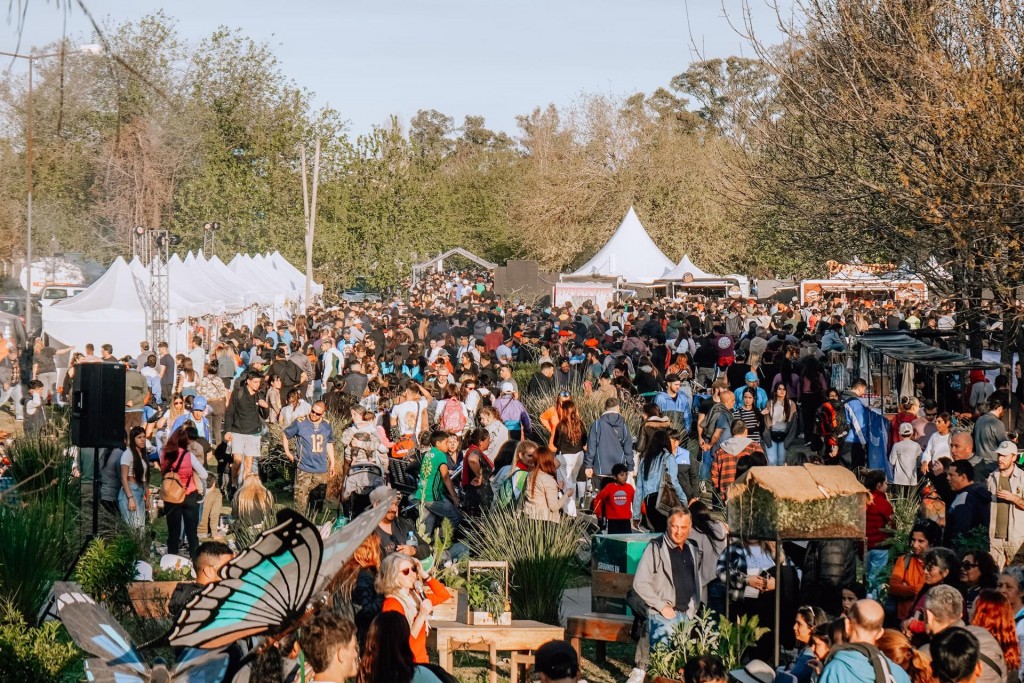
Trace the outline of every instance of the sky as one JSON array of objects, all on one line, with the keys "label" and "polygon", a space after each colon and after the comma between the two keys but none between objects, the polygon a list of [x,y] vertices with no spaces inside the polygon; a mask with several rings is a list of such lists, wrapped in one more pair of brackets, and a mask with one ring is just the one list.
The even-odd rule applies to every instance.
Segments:
[{"label": "sky", "polygon": [[[435,109],[453,117],[458,126],[466,115],[483,115],[489,128],[515,132],[515,117],[548,104],[569,105],[583,93],[627,96],[639,91],[651,93],[700,57],[754,56],[750,47],[738,32],[746,6],[758,37],[769,44],[780,41],[775,12],[762,0],[290,0],[84,0],[98,22],[136,20],[161,8],[177,21],[182,38],[196,42],[221,26],[241,29],[246,35],[271,45],[286,76],[316,94],[315,104],[335,107],[357,135],[397,114],[406,123],[419,109]],[[68,37],[76,44],[92,43],[90,23],[75,3],[64,0],[13,0],[13,5],[28,2],[19,51],[60,40],[66,15]],[[0,51],[13,51],[20,41],[16,19],[0,25]],[[793,0],[775,0],[785,14],[791,11]]]}]

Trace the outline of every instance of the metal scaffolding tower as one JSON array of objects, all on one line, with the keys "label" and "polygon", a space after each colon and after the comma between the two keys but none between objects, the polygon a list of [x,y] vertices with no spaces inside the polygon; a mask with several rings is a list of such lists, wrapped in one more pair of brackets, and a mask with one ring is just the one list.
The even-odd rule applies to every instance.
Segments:
[{"label": "metal scaffolding tower", "polygon": [[137,256],[147,270],[149,280],[143,284],[136,280],[137,289],[145,312],[147,337],[151,349],[155,350],[160,341],[168,341],[170,333],[169,306],[169,280],[167,264],[171,242],[171,236],[167,230],[137,227],[133,236],[133,256]]}]

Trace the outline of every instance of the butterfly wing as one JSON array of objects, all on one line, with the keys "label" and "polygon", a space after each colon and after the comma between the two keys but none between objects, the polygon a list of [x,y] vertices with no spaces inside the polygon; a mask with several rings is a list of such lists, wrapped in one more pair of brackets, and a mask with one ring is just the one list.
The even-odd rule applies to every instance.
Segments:
[{"label": "butterfly wing", "polygon": [[148,676],[144,677],[138,675],[134,673],[128,673],[116,671],[108,666],[102,659],[92,658],[84,661],[84,680],[90,683],[146,683],[150,680]]},{"label": "butterfly wing", "polygon": [[206,683],[223,681],[228,671],[230,656],[223,652],[211,652],[194,648],[188,648],[179,659],[172,678],[173,683]]},{"label": "butterfly wing", "polygon": [[389,498],[375,506],[367,509],[345,526],[329,535],[324,542],[323,560],[321,564],[315,592],[320,592],[323,588],[338,572],[368,536],[377,528],[393,502],[397,497],[397,493],[393,492]]},{"label": "butterfly wing", "polygon": [[222,571],[222,580],[208,586],[187,605],[178,620],[169,640],[173,646],[218,649],[243,638],[259,635],[273,635],[284,630],[304,614],[318,575],[323,549],[323,543],[315,527],[305,517],[291,509],[283,509],[277,513],[277,525],[261,534],[257,541],[230,561]]},{"label": "butterfly wing", "polygon": [[96,671],[106,676],[109,671],[120,681],[123,675],[125,681],[132,681],[134,676],[141,681],[148,681],[150,670],[134,647],[128,634],[106,609],[97,604],[92,598],[70,583],[58,582],[53,585],[58,614],[67,631],[78,646],[85,651],[99,658]]}]

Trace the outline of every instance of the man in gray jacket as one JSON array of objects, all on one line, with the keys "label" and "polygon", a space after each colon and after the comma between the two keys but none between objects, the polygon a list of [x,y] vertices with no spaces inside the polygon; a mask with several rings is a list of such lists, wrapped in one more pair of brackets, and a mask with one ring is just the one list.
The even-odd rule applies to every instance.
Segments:
[{"label": "man in gray jacket", "polygon": [[648,606],[648,623],[649,639],[651,650],[660,642],[669,638],[676,624],[693,617],[705,599],[702,589],[701,574],[702,555],[694,544],[687,541],[692,527],[692,518],[688,509],[680,507],[674,510],[669,516],[665,534],[651,541],[643,552],[634,576],[633,589]]},{"label": "man in gray jacket", "polygon": [[594,478],[594,489],[601,489],[602,478],[612,478],[611,469],[617,464],[624,464],[628,471],[634,471],[633,445],[634,441],[627,424],[620,412],[620,401],[613,397],[606,400],[604,413],[591,425],[588,438],[588,446],[584,461],[585,474],[589,478]]}]

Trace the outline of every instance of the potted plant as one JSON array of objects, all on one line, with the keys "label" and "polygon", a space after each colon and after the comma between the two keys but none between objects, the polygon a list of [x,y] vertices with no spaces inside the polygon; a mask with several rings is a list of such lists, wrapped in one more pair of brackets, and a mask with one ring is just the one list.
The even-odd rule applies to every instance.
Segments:
[{"label": "potted plant", "polygon": [[770,630],[759,627],[757,615],[741,617],[734,623],[722,616],[716,619],[714,613],[705,607],[691,620],[683,621],[674,628],[668,640],[660,643],[651,651],[647,673],[649,678],[658,683],[668,683],[682,679],[682,670],[688,660],[699,656],[710,655],[718,657],[729,671],[739,667],[744,652]]},{"label": "potted plant", "polygon": [[511,625],[511,613],[508,595],[508,562],[479,562],[469,561],[467,565],[466,591],[468,604],[467,623],[471,625]]}]

